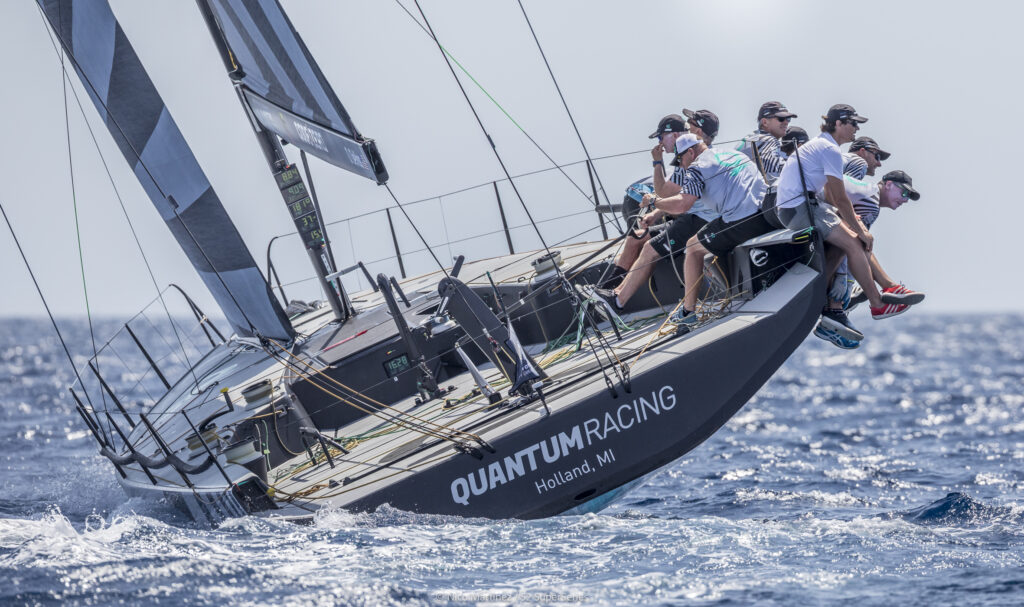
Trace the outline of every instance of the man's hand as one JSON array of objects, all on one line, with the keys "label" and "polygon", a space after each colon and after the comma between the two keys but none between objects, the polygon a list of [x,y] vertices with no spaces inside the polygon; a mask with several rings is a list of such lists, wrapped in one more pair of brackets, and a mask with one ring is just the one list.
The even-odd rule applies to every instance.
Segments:
[{"label": "man's hand", "polygon": [[660,142],[651,150],[651,154],[654,161],[663,161],[663,148]]},{"label": "man's hand", "polygon": [[655,224],[660,218],[663,212],[660,211],[656,210],[644,215],[640,218],[639,225],[644,228],[648,228]]},{"label": "man's hand", "polygon": [[872,251],[874,238],[872,234],[865,229],[861,229],[858,234],[858,238],[864,243],[864,249],[869,253]]}]

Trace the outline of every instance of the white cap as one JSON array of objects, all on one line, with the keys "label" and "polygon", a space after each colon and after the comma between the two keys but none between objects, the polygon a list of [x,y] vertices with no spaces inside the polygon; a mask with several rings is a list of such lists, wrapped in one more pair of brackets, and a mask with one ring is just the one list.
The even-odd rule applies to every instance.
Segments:
[{"label": "white cap", "polygon": [[690,148],[702,142],[697,136],[691,133],[683,133],[677,137],[675,144],[676,154],[681,154]]}]

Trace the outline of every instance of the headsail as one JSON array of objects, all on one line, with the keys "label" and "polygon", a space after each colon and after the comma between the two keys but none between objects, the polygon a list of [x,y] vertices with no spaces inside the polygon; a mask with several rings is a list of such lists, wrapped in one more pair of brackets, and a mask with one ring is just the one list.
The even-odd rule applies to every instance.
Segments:
[{"label": "headsail", "polygon": [[335,165],[380,183],[387,182],[388,175],[373,140],[364,138],[356,128],[277,0],[201,0],[211,8],[231,55],[233,75],[253,113],[262,126],[307,152]]},{"label": "headsail", "polygon": [[37,0],[114,139],[158,211],[212,294],[235,331],[244,336],[260,335],[285,340],[293,337],[294,331],[244,242],[198,163],[106,1],[102,0]]}]

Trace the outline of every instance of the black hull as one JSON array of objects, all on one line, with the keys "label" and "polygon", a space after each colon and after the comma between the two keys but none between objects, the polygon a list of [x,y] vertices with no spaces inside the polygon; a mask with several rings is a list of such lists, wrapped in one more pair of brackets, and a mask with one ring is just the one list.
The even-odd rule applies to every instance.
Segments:
[{"label": "black hull", "polygon": [[[455,458],[345,505],[347,509],[370,511],[383,504],[414,512],[476,517],[533,519],[555,515],[577,507],[645,475],[685,455],[715,433],[750,399],[804,340],[818,319],[826,281],[819,275],[795,294],[787,305],[770,316],[633,376],[631,393],[613,397],[606,390],[492,443],[497,453],[485,453],[481,461],[468,456]],[[552,461],[547,463],[537,446],[546,442]],[[520,464],[520,475],[506,458]],[[604,427],[609,414],[614,428]],[[658,347],[671,347],[673,341]],[[594,432],[596,419],[600,427]]]}]

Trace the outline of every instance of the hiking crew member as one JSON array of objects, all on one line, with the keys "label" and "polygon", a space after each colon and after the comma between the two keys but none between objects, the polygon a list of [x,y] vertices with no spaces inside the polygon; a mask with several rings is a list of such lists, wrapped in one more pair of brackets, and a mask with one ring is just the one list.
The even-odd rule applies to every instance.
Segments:
[{"label": "hiking crew member", "polygon": [[863,180],[865,176],[874,176],[877,168],[881,166],[882,162],[889,158],[891,154],[880,149],[875,140],[869,137],[858,137],[851,145],[847,153],[843,154],[843,171],[845,175],[849,175],[859,180]]},{"label": "hiking crew member", "polygon": [[767,184],[772,185],[777,179],[785,160],[780,148],[780,140],[787,132],[787,128],[791,119],[798,116],[790,111],[779,101],[770,101],[763,104],[760,108],[757,115],[758,129],[753,133],[743,138],[736,149],[755,162]]},{"label": "hiking crew member", "polygon": [[780,142],[780,149],[783,155],[785,161],[789,156],[793,155],[796,149],[809,141],[809,137],[806,131],[802,127],[790,125],[786,130],[786,134],[781,137]]},{"label": "hiking crew member", "polygon": [[717,115],[710,111],[705,109],[695,111],[684,108],[683,113],[685,117],[686,115],[689,132],[695,134],[698,138],[702,139],[705,145],[711,146],[718,133],[720,123]]},{"label": "hiking crew member", "polygon": [[[881,207],[896,210],[909,200],[920,200],[920,195],[913,187],[912,178],[903,170],[894,170],[884,175],[872,196],[857,196],[853,201],[854,209],[866,225],[870,228],[878,217]],[[873,278],[882,289],[882,293],[895,293],[907,295],[909,302],[918,303],[924,299],[925,294],[913,291],[889,277],[872,253],[871,260]],[[851,301],[851,306],[866,300],[861,296]]]},{"label": "hiking crew member", "polygon": [[705,253],[710,252],[718,256],[725,256],[740,243],[773,230],[760,211],[760,206],[768,188],[760,174],[748,158],[738,152],[719,148],[710,148],[701,142],[687,149],[680,157],[680,165],[685,168],[685,179],[679,194],[655,202],[657,207],[671,213],[684,213],[700,202],[718,215],[687,241],[687,254],[684,261],[684,280],[685,290],[683,304],[669,320],[683,326],[693,325],[696,321],[695,308],[697,296],[696,287],[702,276]]},{"label": "hiking crew member", "polygon": [[[843,255],[847,256],[852,273],[868,298],[873,319],[889,318],[905,311],[908,307],[900,302],[904,298],[890,294],[884,299],[875,286],[869,260],[874,238],[856,215],[843,183],[842,158],[839,145],[853,141],[860,124],[868,120],[858,115],[853,107],[845,104],[831,106],[824,118],[820,135],[802,146],[785,164],[778,182],[778,218],[790,229],[801,230],[813,225],[828,244],[826,258],[826,275],[833,275]],[[863,339],[863,335],[852,326],[842,309],[827,305],[822,315],[822,324],[850,339]],[[825,200],[820,200],[818,193],[823,190]]]},{"label": "hiking crew member", "polygon": [[[665,153],[675,155],[676,141],[679,135],[687,134],[687,123],[679,114],[670,114],[660,120],[657,128],[648,138],[659,140],[651,150],[653,169],[652,177],[632,184],[628,190],[623,204],[632,207],[626,215],[629,226],[634,227],[633,219],[641,214],[640,204],[630,194],[636,195],[641,191],[652,187],[656,196],[669,196],[678,192],[679,186],[666,179],[665,164],[663,158]],[[650,239],[645,229],[655,222],[636,226],[636,230],[626,238],[611,270],[600,286],[607,288],[612,288],[620,284],[631,267],[636,261],[644,245]]]},{"label": "hiking crew member", "polygon": [[[844,185],[848,196],[856,209],[856,201],[864,198],[864,188],[869,185],[863,182],[864,176],[873,176],[882,162],[890,157],[890,153],[882,151],[874,139],[862,136],[854,140],[847,153],[843,154]],[[830,282],[828,294],[831,308],[841,307],[845,309],[849,304],[853,281],[849,274],[847,259],[844,256]],[[820,337],[828,332],[815,330],[815,335]],[[847,345],[839,347],[856,347]]]},{"label": "hiking crew member", "polygon": [[[648,194],[643,197],[643,203],[649,211],[640,220],[641,227],[650,227],[666,216],[675,216],[665,229],[645,243],[619,286],[612,290],[598,288],[595,292],[617,310],[621,310],[629,300],[650,277],[658,260],[667,257],[671,258],[673,263],[685,254],[686,243],[702,227],[718,215],[702,203],[692,205],[686,210],[669,209],[660,202],[669,198]],[[679,175],[685,174],[684,158],[692,159],[694,147],[704,144],[695,134],[686,133],[675,138],[676,154],[673,162],[680,164],[673,176],[673,180],[665,187],[674,187],[676,194],[681,188],[675,181],[686,182]]]}]

